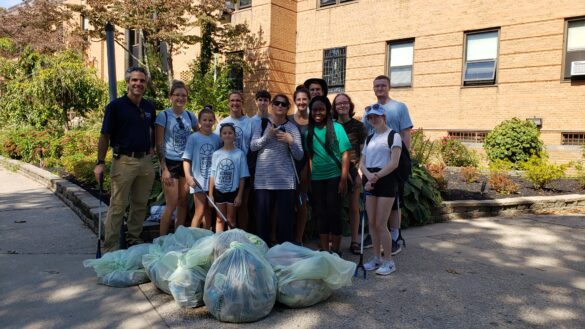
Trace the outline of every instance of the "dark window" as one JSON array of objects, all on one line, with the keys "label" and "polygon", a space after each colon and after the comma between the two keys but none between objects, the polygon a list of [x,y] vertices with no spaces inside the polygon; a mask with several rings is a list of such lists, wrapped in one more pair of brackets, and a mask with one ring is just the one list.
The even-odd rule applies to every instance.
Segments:
[{"label": "dark window", "polygon": [[452,139],[458,140],[462,142],[477,143],[483,143],[489,131],[448,131],[448,137]]},{"label": "dark window", "polygon": [[143,41],[139,30],[129,29],[126,30],[127,42],[126,46],[128,51],[127,54],[127,63],[128,67],[137,66],[142,66],[143,52]]},{"label": "dark window", "polygon": [[319,0],[319,6],[321,7],[330,6],[342,3],[354,1],[356,0]]},{"label": "dark window", "polygon": [[414,40],[408,40],[406,41],[402,41],[390,42],[388,45],[388,75],[390,78],[390,87],[408,87],[412,86],[413,55],[414,44]]},{"label": "dark window", "polygon": [[565,57],[564,79],[569,79],[572,77],[585,77],[585,19],[580,20],[567,21]]},{"label": "dark window", "polygon": [[493,31],[471,32],[465,34],[466,39],[465,48],[465,58],[463,70],[463,85],[495,84],[497,67],[498,48],[499,30],[491,30]]},{"label": "dark window", "polygon": [[338,93],[344,91],[345,81],[346,55],[346,47],[342,47],[338,48],[326,49],[324,50],[323,69],[323,79],[327,82],[328,88],[330,93]]},{"label": "dark window", "polygon": [[242,91],[244,90],[243,81],[243,76],[244,72],[243,67],[243,51],[239,51],[237,52],[232,52],[227,55],[227,63],[229,71],[228,76],[229,81],[230,79],[231,89],[233,90]]},{"label": "dark window", "polygon": [[585,145],[585,132],[563,132],[562,135],[561,144],[564,145]]},{"label": "dark window", "polygon": [[251,7],[252,1],[250,0],[240,0],[239,3],[238,9],[241,9]]}]

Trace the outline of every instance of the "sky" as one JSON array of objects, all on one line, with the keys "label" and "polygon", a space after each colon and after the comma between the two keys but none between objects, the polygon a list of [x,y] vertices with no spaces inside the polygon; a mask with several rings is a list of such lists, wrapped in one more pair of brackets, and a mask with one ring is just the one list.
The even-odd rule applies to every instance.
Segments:
[{"label": "sky", "polygon": [[0,7],[8,8],[21,2],[21,0],[0,0]]}]

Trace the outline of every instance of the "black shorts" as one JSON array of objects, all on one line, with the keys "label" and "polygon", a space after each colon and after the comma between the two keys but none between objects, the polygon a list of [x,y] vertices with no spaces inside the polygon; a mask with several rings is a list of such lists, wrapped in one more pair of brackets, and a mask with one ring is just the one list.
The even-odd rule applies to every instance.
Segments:
[{"label": "black shorts", "polygon": [[169,172],[172,178],[178,179],[180,178],[184,178],[185,176],[183,165],[183,161],[170,160],[170,159],[165,158],[165,162],[167,169]]},{"label": "black shorts", "polygon": [[222,192],[216,189],[214,189],[213,194],[214,198],[214,202],[217,204],[233,204],[236,197],[238,193],[239,188],[232,192]]},{"label": "black shorts", "polygon": [[[378,181],[374,185],[372,190],[364,192],[368,195],[378,197],[396,197],[398,193],[398,183],[393,175],[389,174],[378,179]],[[381,170],[381,168],[368,168],[368,172],[369,171],[373,173],[377,172]],[[363,182],[364,188],[368,181],[366,176],[364,174],[363,178]]]}]

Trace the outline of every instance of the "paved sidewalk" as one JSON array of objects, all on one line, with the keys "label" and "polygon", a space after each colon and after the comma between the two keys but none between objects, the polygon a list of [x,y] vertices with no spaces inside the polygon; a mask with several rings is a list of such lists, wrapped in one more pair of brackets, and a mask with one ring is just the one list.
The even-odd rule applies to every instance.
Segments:
[{"label": "paved sidewalk", "polygon": [[[337,292],[326,302],[304,309],[289,309],[278,306],[263,320],[246,326],[252,328],[494,328],[579,328],[585,323],[585,214],[558,215],[460,220],[405,230],[407,248],[395,258],[399,270],[388,277],[378,277],[370,272],[366,280],[355,280],[352,287]],[[82,260],[95,257],[96,237],[54,194],[38,184],[18,174],[0,168],[0,268],[0,323],[3,328],[154,328],[158,327],[187,328],[237,328],[244,326],[217,322],[205,309],[179,309],[170,296],[161,293],[150,283],[138,287],[118,289],[97,285],[94,272],[81,266]],[[357,262],[357,257],[345,253],[346,258]]]}]

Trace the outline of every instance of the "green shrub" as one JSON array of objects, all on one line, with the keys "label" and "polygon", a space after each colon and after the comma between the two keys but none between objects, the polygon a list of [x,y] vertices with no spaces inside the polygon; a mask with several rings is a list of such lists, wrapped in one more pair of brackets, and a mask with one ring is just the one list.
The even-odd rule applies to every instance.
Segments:
[{"label": "green shrub", "polygon": [[576,177],[582,189],[585,189],[585,165],[582,163],[584,162],[580,162],[575,165],[576,173]]},{"label": "green shrub", "polygon": [[413,165],[413,173],[405,187],[404,196],[405,196],[404,207],[402,213],[402,227],[419,226],[430,223],[432,219],[432,211],[441,204],[442,200],[436,181],[429,173],[424,166],[420,166],[414,162]]},{"label": "green shrub", "polygon": [[484,146],[487,156],[490,161],[499,160],[506,160],[514,164],[525,162],[533,155],[540,156],[543,149],[543,144],[539,137],[539,131],[532,121],[524,121],[517,118],[515,118],[503,122],[494,128],[486,137],[484,142]]},{"label": "green shrub", "polygon": [[427,164],[432,161],[438,158],[440,151],[439,143],[426,138],[422,129],[413,130],[411,137],[411,144],[410,153],[412,160],[420,164]]},{"label": "green shrub", "polygon": [[477,167],[479,164],[479,160],[477,155],[475,151],[469,149],[458,140],[453,139],[446,137],[441,140],[441,155],[444,161],[447,166],[464,167]]},{"label": "green shrub", "polygon": [[526,179],[532,182],[534,188],[538,190],[544,188],[549,183],[554,180],[563,178],[565,176],[565,172],[567,168],[567,165],[557,165],[548,163],[546,156],[539,158],[541,157],[532,156],[527,162],[522,165],[522,167],[525,171],[524,175]]},{"label": "green shrub", "polygon": [[489,187],[497,192],[495,193],[507,195],[516,193],[518,191],[519,187],[510,177],[505,171],[491,171],[488,181]]},{"label": "green shrub", "polygon": [[7,129],[3,134],[2,153],[11,158],[29,162],[39,163],[45,159],[58,159],[61,155],[58,140],[58,133],[46,129],[38,131],[31,127],[25,127],[23,128]]},{"label": "green shrub", "polygon": [[459,174],[462,180],[468,183],[471,183],[478,182],[480,178],[480,173],[478,169],[475,167],[472,166],[468,167],[461,167],[460,172]]}]

